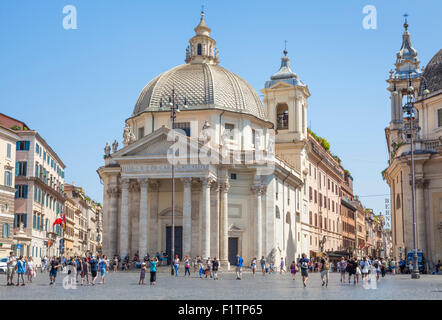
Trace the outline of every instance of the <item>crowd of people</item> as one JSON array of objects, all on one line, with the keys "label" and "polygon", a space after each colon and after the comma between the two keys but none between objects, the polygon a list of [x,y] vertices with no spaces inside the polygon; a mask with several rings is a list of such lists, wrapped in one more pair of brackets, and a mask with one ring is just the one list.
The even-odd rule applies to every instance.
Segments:
[{"label": "crowd of people", "polygon": [[[215,256],[214,258],[197,256],[193,258],[187,256],[181,261],[177,254],[174,259],[169,261],[167,254],[157,252],[155,256],[146,256],[141,259],[137,252],[131,261],[128,255],[123,258],[117,255],[110,259],[103,255],[92,255],[84,256],[42,258],[41,263],[41,272],[49,272],[50,285],[55,285],[58,271],[67,268],[67,273],[75,278],[75,283],[82,285],[95,285],[99,276],[99,284],[104,284],[106,275],[111,270],[115,272],[128,270],[134,267],[140,269],[139,286],[144,284],[146,273],[150,271],[150,284],[155,286],[157,269],[161,265],[171,265],[172,276],[179,277],[182,273],[180,266],[184,266],[184,277],[190,277],[192,266],[194,274],[198,273],[201,279],[210,279],[218,280],[218,272],[221,263]],[[262,275],[278,273],[290,273],[293,280],[297,279],[296,274],[300,272],[304,288],[307,287],[309,273],[319,272],[323,287],[328,287],[329,281],[329,273],[334,271],[340,274],[340,282],[344,284],[348,281],[349,285],[353,277],[353,284],[358,285],[359,279],[364,280],[370,275],[375,276],[376,281],[388,274],[410,273],[413,269],[412,261],[407,267],[404,260],[396,261],[392,259],[377,258],[368,256],[361,259],[354,257],[347,258],[343,257],[334,263],[329,258],[325,252],[318,257],[310,259],[304,254],[296,261],[292,261],[287,269],[284,257],[276,264],[273,258],[266,259],[263,255],[259,260],[255,257],[250,260],[250,268],[254,278],[257,273],[257,267],[260,266]],[[7,286],[25,286],[25,275],[28,283],[32,283],[33,278],[37,276],[36,267],[32,257],[15,256],[11,251],[7,261]],[[237,280],[241,280],[244,266],[244,259],[237,254],[234,267]],[[14,284],[15,273],[17,277],[16,284]],[[440,262],[436,268],[440,269]]]}]

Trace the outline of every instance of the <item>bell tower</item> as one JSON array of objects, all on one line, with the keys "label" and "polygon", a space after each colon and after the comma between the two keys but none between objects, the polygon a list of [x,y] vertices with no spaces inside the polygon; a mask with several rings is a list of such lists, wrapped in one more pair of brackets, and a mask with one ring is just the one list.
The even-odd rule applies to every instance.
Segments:
[{"label": "bell tower", "polygon": [[266,108],[268,119],[273,123],[275,131],[275,151],[276,155],[292,165],[301,172],[305,174],[307,163],[307,154],[306,150],[307,140],[307,100],[310,95],[307,85],[303,83],[296,73],[293,72],[290,66],[290,60],[287,55],[288,51],[284,49],[279,70],[270,77],[270,80],[265,83],[265,88],[260,91],[264,94],[264,103]]},{"label": "bell tower", "polygon": [[281,59],[281,65],[279,70],[269,78],[271,79],[265,83],[265,88],[260,91],[264,94],[264,102],[266,107],[269,120],[273,122],[276,133],[275,143],[289,142],[306,140],[307,136],[307,100],[310,95],[308,88],[301,80],[296,73],[291,70],[290,64],[290,60],[287,55],[287,50],[283,50],[284,55]]},{"label": "bell tower", "polygon": [[408,30],[407,14],[405,15],[404,32],[402,36],[402,44],[400,50],[396,55],[395,71],[390,70],[390,77],[386,80],[389,85],[387,89],[390,93],[391,107],[391,119],[389,127],[389,143],[390,147],[394,143],[400,143],[402,140],[401,128],[403,123],[403,114],[402,107],[404,103],[403,101],[406,97],[410,86],[409,82],[410,78],[417,91],[419,87],[422,76],[422,72],[419,67],[420,62],[417,56],[418,55],[417,51],[413,48]]}]

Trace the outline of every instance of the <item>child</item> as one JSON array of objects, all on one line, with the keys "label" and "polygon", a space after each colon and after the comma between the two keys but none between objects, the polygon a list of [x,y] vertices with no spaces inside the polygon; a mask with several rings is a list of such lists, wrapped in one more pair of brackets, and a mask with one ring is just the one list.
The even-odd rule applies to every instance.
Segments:
[{"label": "child", "polygon": [[290,267],[290,269],[292,276],[293,280],[295,280],[295,277],[297,270],[295,261],[292,261],[292,263]]},{"label": "child", "polygon": [[202,277],[202,275],[204,272],[203,264],[201,260],[199,260],[199,275],[201,279]]},{"label": "child", "polygon": [[144,263],[142,263],[141,267],[140,276],[139,285],[143,284],[144,286],[144,281],[147,268],[146,269],[146,264]]}]

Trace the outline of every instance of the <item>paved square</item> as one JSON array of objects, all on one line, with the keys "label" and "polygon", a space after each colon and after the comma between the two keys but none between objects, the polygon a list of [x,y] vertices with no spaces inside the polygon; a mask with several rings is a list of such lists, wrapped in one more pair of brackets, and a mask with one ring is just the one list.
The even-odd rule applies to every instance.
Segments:
[{"label": "paved square", "polygon": [[314,273],[310,275],[307,288],[303,289],[300,274],[296,274],[296,279],[292,280],[290,274],[268,274],[263,277],[259,272],[254,278],[250,271],[244,271],[242,280],[235,280],[235,274],[231,272],[220,273],[217,282],[210,278],[201,280],[197,273],[191,273],[191,277],[183,278],[183,271],[178,278],[172,276],[163,268],[157,275],[157,286],[149,286],[149,274],[146,275],[146,285],[142,286],[138,285],[139,272],[111,272],[107,274],[106,284],[91,286],[79,286],[75,289],[67,290],[63,288],[62,282],[66,274],[59,273],[56,286],[49,286],[48,274],[38,274],[33,283],[22,287],[6,287],[6,276],[0,274],[0,299],[18,299],[22,300],[35,299],[60,299],[64,300],[79,299],[126,299],[130,300],[145,299],[149,300],[162,299],[210,300],[237,299],[253,300],[272,299],[294,299],[298,300],[323,299],[360,299],[375,300],[403,299],[442,300],[442,276],[432,275],[422,275],[420,280],[413,280],[407,275],[387,275],[384,279],[380,279],[375,290],[364,289],[361,281],[356,287],[352,284],[341,284],[339,274],[331,273],[328,288],[322,287],[319,273]]}]

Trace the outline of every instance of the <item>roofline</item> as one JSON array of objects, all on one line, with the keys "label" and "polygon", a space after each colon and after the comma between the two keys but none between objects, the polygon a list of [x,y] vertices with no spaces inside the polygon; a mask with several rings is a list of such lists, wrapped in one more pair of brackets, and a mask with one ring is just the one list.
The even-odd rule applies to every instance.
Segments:
[{"label": "roofline", "polygon": [[28,128],[28,130],[31,130],[29,126],[24,122],[20,120],[13,118],[3,113],[0,113],[0,115],[1,115],[15,121],[22,123],[23,125],[24,126]]},{"label": "roofline", "polygon": [[56,159],[65,170],[66,166],[63,161],[62,161],[58,155],[49,145],[39,134],[36,130],[22,130],[17,132],[19,136],[29,134],[36,136],[45,147],[47,149],[54,155]]},{"label": "roofline", "polygon": [[0,126],[0,134],[2,134],[7,137],[11,138],[13,140],[18,141],[19,139],[19,137],[14,130],[8,128],[1,125]]},{"label": "roofline", "polygon": [[[224,112],[229,112],[229,113],[245,115],[250,116],[258,120],[271,125],[272,130],[274,128],[274,124],[268,120],[267,119],[263,119],[253,114],[246,112],[244,112],[234,111],[222,108],[215,105],[212,105],[215,107],[204,107],[196,109],[192,109],[188,108],[189,109],[180,108],[180,112],[196,111],[207,110],[214,110]],[[141,112],[126,119],[125,122],[132,120],[141,115],[145,113],[156,113],[169,112],[170,114],[170,109],[165,109],[161,110],[145,110]]]}]

